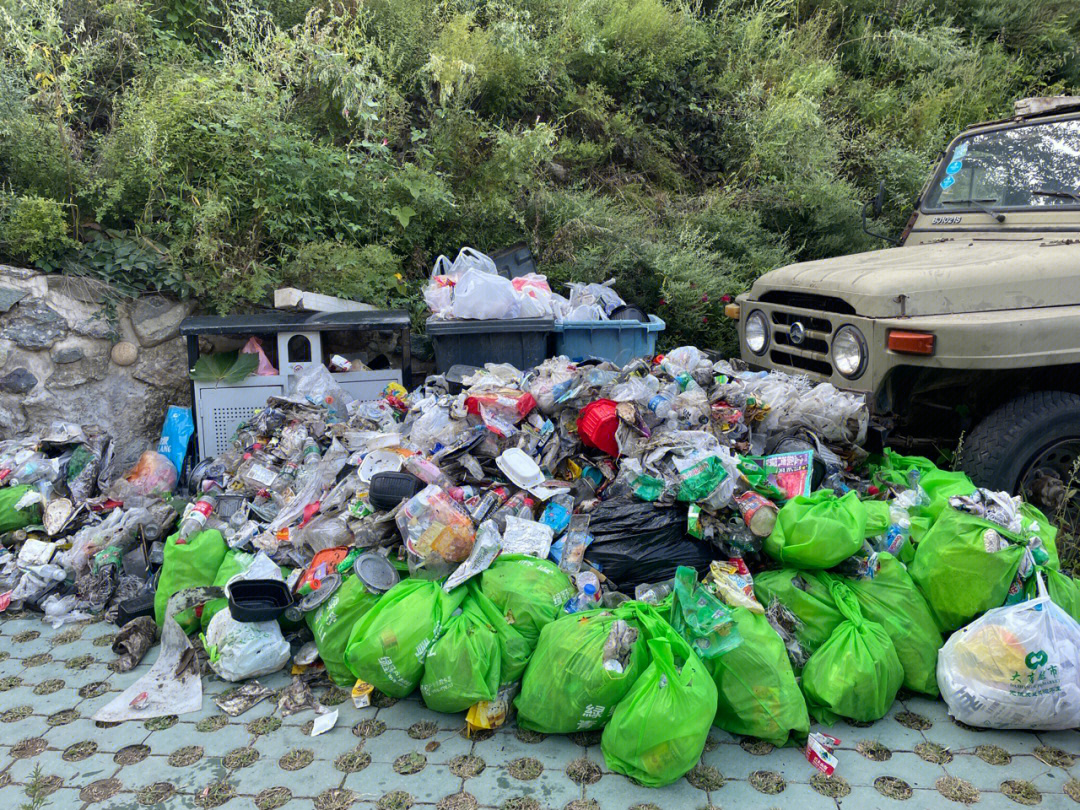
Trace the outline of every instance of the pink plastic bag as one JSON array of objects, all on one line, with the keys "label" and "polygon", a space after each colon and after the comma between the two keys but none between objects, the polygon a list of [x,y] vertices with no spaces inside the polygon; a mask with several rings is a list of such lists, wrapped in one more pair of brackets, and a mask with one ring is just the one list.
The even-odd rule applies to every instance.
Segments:
[{"label": "pink plastic bag", "polygon": [[243,353],[254,353],[259,355],[259,361],[255,376],[274,376],[278,374],[278,370],[271,364],[262,347],[262,343],[259,338],[252,336],[240,351]]}]

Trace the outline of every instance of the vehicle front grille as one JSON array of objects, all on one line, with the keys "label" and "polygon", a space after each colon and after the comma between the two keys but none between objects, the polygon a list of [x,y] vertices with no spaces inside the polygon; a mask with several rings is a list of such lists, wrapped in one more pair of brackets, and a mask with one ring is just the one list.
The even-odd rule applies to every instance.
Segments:
[{"label": "vehicle front grille", "polygon": [[810,293],[774,290],[765,293],[760,297],[761,302],[799,309],[814,310],[845,315],[856,315],[855,307],[842,299],[836,297]]},{"label": "vehicle front grille", "polygon": [[[833,325],[829,319],[814,315],[774,310],[771,314],[772,328],[772,349],[769,355],[772,363],[796,373],[812,373],[831,378],[833,371],[831,363],[830,347]],[[791,329],[800,326],[804,338],[797,343],[791,339]]]}]

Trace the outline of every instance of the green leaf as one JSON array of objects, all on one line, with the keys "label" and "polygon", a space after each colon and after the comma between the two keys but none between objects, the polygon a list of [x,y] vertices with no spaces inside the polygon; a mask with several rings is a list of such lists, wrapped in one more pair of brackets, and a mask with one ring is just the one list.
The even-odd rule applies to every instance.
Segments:
[{"label": "green leaf", "polygon": [[254,353],[240,353],[235,351],[218,353],[200,357],[189,374],[195,382],[232,385],[242,381],[252,374],[258,366],[258,355]]},{"label": "green leaf", "polygon": [[398,220],[402,228],[407,228],[411,220],[418,213],[409,206],[395,206],[390,209],[390,213]]}]

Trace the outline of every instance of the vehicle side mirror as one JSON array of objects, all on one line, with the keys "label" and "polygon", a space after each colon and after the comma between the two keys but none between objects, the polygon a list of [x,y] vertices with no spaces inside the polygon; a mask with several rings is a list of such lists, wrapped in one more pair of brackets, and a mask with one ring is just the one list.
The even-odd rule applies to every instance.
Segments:
[{"label": "vehicle side mirror", "polygon": [[870,231],[867,225],[868,212],[872,214],[872,219],[877,219],[882,215],[885,198],[885,186],[884,181],[881,181],[876,194],[872,200],[866,203],[863,207],[861,217],[863,231],[869,235],[883,240],[895,246],[899,245],[900,241],[893,238],[887,235],[877,233]]},{"label": "vehicle side mirror", "polygon": [[873,218],[876,219],[882,215],[885,198],[885,184],[883,180],[879,182],[879,184],[877,192],[872,202],[872,210]]}]

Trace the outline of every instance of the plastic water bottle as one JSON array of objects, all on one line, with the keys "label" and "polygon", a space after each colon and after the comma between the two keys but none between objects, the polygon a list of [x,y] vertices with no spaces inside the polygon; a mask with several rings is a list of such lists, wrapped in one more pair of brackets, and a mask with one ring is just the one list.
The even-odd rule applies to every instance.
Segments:
[{"label": "plastic water bottle", "polygon": [[597,586],[590,582],[582,586],[578,593],[567,602],[564,609],[566,613],[575,613],[583,610],[587,610],[595,604],[597,600]]},{"label": "plastic water bottle", "polygon": [[659,391],[648,401],[648,406],[658,419],[666,420],[672,410],[673,402],[680,392],[678,384],[672,383]]},{"label": "plastic water bottle", "polygon": [[211,514],[216,506],[221,490],[216,487],[204,493],[189,509],[180,525],[178,544],[185,544],[190,536],[202,530]]},{"label": "plastic water bottle", "polygon": [[658,606],[673,590],[673,585],[671,581],[651,585],[644,583],[638,585],[635,589],[635,600]]}]

